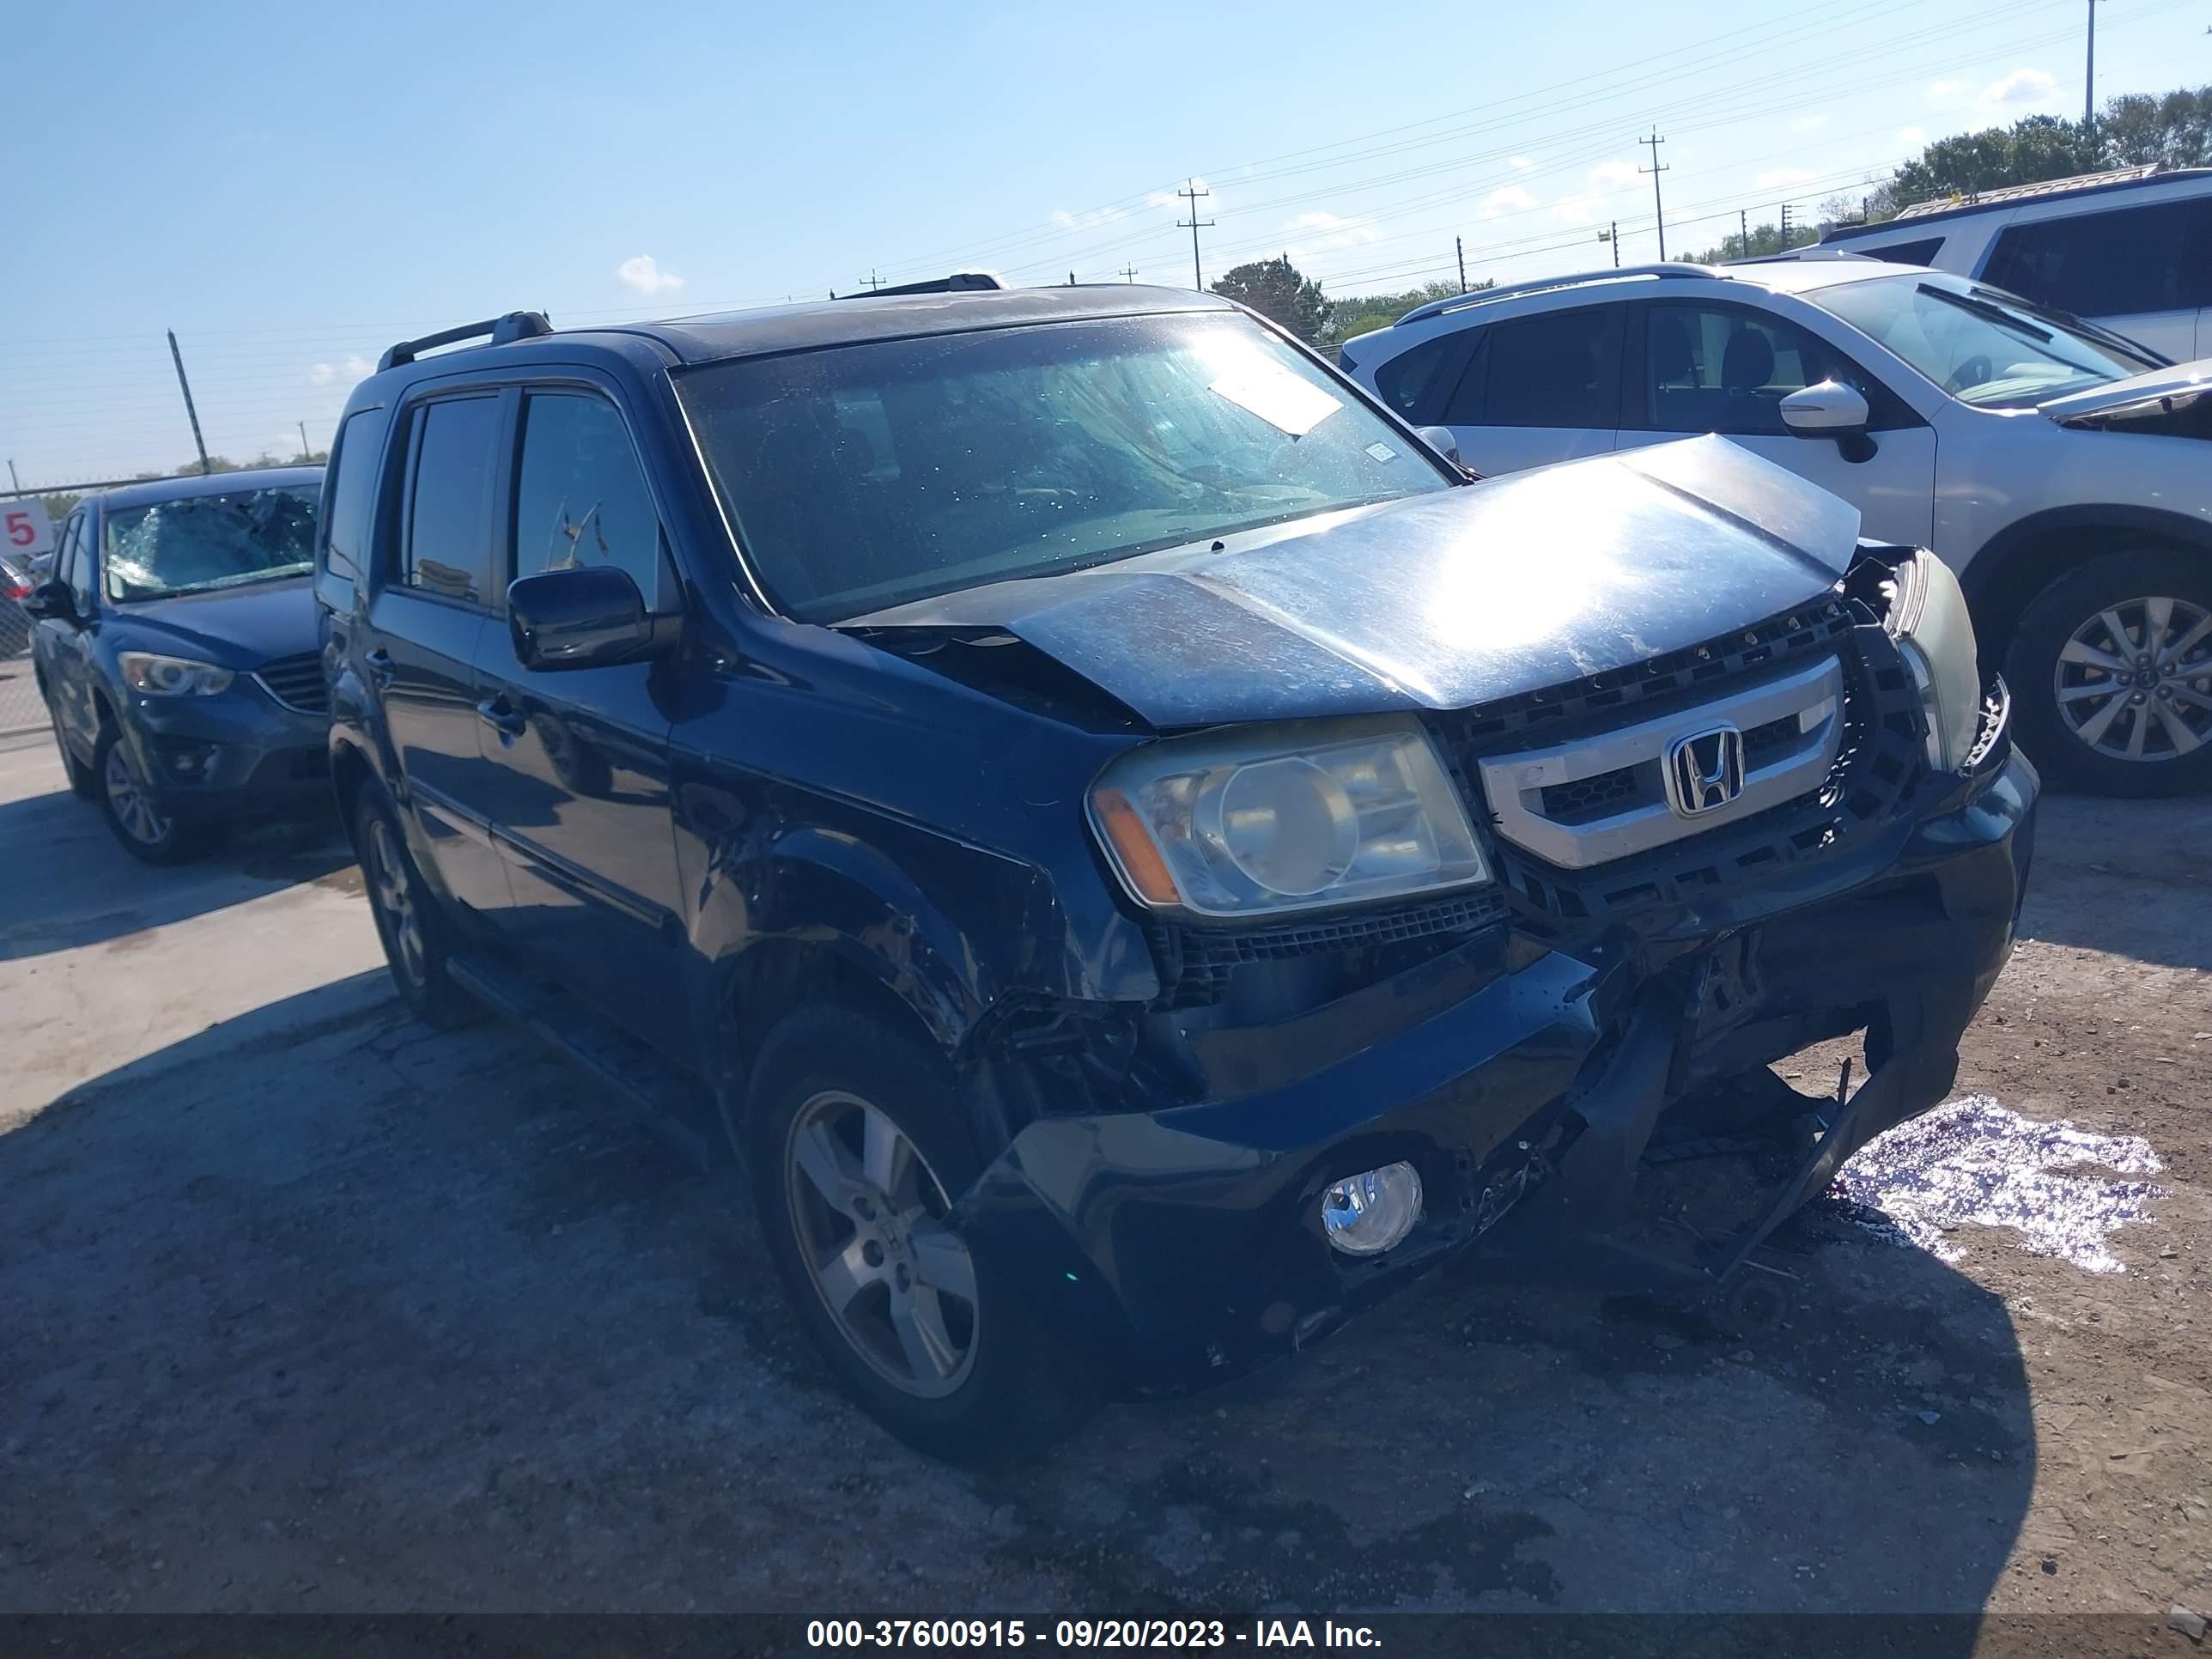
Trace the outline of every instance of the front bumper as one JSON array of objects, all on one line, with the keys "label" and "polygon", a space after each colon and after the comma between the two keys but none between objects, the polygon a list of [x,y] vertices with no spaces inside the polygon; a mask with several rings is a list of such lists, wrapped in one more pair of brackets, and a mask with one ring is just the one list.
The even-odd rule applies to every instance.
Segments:
[{"label": "front bumper", "polygon": [[122,728],[134,759],[164,812],[192,823],[295,817],[329,806],[328,718],[284,705],[242,675],[234,689],[210,698],[133,696]]},{"label": "front bumper", "polygon": [[[1670,1108],[1814,1042],[1866,1030],[1869,1076],[1847,1104],[1823,1114],[1814,1140],[1765,1208],[1684,1271],[1717,1284],[1869,1138],[1944,1099],[1954,1079],[1959,1038],[2008,957],[2029,863],[2038,777],[2002,738],[1954,787],[1803,874],[1591,936],[1568,951],[1522,938],[1476,944],[1264,1032],[1224,1097],[1154,1110],[1040,1118],[1028,1124],[959,1202],[969,1237],[1016,1279],[1030,1307],[1131,1391],[1169,1390],[1226,1377],[1311,1341],[1474,1242],[1570,1262],[1607,1255],[1655,1131]],[[1330,1249],[1317,1222],[1319,1194],[1339,1178],[1400,1159],[1420,1172],[1425,1214],[1405,1242],[1379,1257],[1356,1259]],[[1307,1069],[1297,1056],[1320,1032],[1340,1056]],[[1379,1031],[1364,1047],[1343,1042],[1346,1023],[1366,1019]],[[1411,1004],[1425,1014],[1391,1029],[1389,1014]]]}]

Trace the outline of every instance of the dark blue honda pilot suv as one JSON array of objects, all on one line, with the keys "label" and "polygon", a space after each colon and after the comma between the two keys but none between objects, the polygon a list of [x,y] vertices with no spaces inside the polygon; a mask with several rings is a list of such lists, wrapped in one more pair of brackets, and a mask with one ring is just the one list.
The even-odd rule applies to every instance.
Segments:
[{"label": "dark blue honda pilot suv", "polygon": [[[1332,368],[1248,311],[1205,295],[1126,286],[1016,290],[969,276],[847,301],[562,333],[530,313],[394,347],[352,396],[337,443],[317,553],[335,776],[398,988],[434,1024],[487,1002],[559,1043],[611,1085],[654,1100],[711,1094],[745,1167],[793,1310],[858,1400],[899,1435],[949,1457],[1006,1460],[1049,1442],[1098,1397],[1200,1385],[1303,1347],[1460,1249],[1723,1295],[1767,1239],[1869,1137],[1944,1097],[1962,1033],[2009,952],[2039,784],[2010,742],[2003,685],[1982,678],[1956,580],[1927,554],[1861,541],[1856,509],[1719,439],[1693,440],[1480,483]],[[1673,1253],[1629,1228],[1639,1170],[1693,1145],[1761,1149],[1762,1196]],[[1863,1031],[1867,1071],[1857,1091],[1801,1096],[1769,1066],[1811,1042]]]}]

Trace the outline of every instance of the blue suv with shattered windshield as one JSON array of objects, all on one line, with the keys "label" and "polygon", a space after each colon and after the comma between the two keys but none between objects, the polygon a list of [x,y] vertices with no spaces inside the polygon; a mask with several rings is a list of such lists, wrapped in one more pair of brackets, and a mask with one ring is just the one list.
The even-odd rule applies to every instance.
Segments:
[{"label": "blue suv with shattered windshield", "polygon": [[[1206,295],[1127,286],[1018,290],[960,276],[879,295],[723,317],[562,332],[529,313],[393,347],[348,404],[317,550],[335,777],[397,985],[422,1018],[447,1024],[487,1002],[562,1046],[610,1085],[674,1112],[710,1097],[748,1173],[790,1311],[858,1401],[899,1435],[948,1457],[1005,1461],[1049,1443],[1102,1396],[1188,1389],[1303,1348],[1458,1251],[1717,1293],[1858,1145],[1944,1097],[1962,1032],[2008,956],[2027,872],[2037,777],[2012,747],[2003,685],[1982,678],[1956,580],[1925,552],[1863,542],[1854,508],[1720,439],[1695,440],[1480,483],[1331,368],[1249,312]],[[1716,1139],[1764,1150],[1759,1199],[1670,1251],[1629,1224],[1645,1163]],[[1865,1082],[1832,1099],[1800,1096],[1770,1067],[1812,1042],[1863,1032]]]}]

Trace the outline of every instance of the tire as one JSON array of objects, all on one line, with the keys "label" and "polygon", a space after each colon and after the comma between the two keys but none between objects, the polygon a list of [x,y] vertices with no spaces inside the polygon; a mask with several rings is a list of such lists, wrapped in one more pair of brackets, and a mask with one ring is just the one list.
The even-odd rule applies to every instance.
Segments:
[{"label": "tire", "polygon": [[437,1029],[455,1029],[471,1023],[481,1015],[481,1006],[450,977],[447,969],[452,952],[453,928],[414,864],[395,810],[382,788],[373,782],[363,785],[355,808],[354,843],[362,867],[363,887],[395,986],[414,1015]]},{"label": "tire", "polygon": [[161,811],[118,731],[112,726],[104,728],[95,749],[91,771],[93,789],[111,830],[127,852],[148,865],[164,866],[183,862],[199,851],[206,840],[202,829]]},{"label": "tire", "polygon": [[[827,1005],[789,1015],[769,1033],[753,1071],[744,1121],[730,1127],[753,1181],[766,1242],[793,1309],[833,1372],[860,1406],[897,1437],[930,1455],[968,1466],[1003,1467],[1036,1455],[1074,1430],[1092,1407],[1093,1396],[1037,1322],[1027,1318],[1000,1265],[935,1222],[982,1168],[942,1058],[903,1032],[853,1008]],[[871,1182],[866,1156],[878,1121],[903,1141],[910,1158],[895,1163],[886,1185]],[[832,1297],[858,1281],[842,1314],[832,1311]],[[838,1187],[842,1199],[833,1206],[825,1182]]]},{"label": "tire", "polygon": [[[2212,621],[2212,554],[2148,549],[2114,554],[2072,570],[2038,594],[2023,615],[2006,656],[2005,675],[2013,696],[2017,738],[2048,781],[2079,791],[2119,797],[2162,796],[2196,791],[2212,784],[2212,627],[2191,641],[2199,623]],[[2136,686],[2087,659],[2094,654],[2148,679]],[[2120,651],[2107,617],[2118,622],[2131,652]],[[2102,696],[2096,688],[2117,680],[2123,688]],[[2161,638],[2171,657],[2159,661]]]},{"label": "tire", "polygon": [[49,714],[54,738],[71,792],[79,799],[97,803],[101,798],[99,775],[93,768],[78,760],[70,748],[58,718],[49,702]]}]

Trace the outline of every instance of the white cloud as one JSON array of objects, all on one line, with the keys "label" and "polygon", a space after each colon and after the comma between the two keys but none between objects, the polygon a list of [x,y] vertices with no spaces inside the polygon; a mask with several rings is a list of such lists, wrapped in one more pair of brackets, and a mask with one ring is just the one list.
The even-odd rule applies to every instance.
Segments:
[{"label": "white cloud", "polygon": [[2033,106],[2049,101],[2057,91],[2056,78],[2045,70],[2021,68],[1985,87],[1979,95],[1979,102],[1986,106]]},{"label": "white cloud", "polygon": [[1509,165],[1516,170],[1527,170],[1534,167],[1534,163],[1529,158],[1523,156],[1515,156],[1509,159]]},{"label": "white cloud", "polygon": [[1125,210],[1118,208],[1107,207],[1079,213],[1072,213],[1065,210],[1054,210],[1051,216],[1052,222],[1063,230],[1084,230],[1119,221],[1126,216]]},{"label": "white cloud", "polygon": [[1795,118],[1789,124],[1789,130],[1794,133],[1808,133],[1816,131],[1827,125],[1831,118],[1828,112],[1819,112]]},{"label": "white cloud", "polygon": [[1930,103],[1941,103],[1954,100],[1965,90],[1964,83],[1956,80],[1942,80],[1931,83],[1926,89],[1925,97]]},{"label": "white cloud", "polygon": [[1928,137],[1924,129],[1916,125],[1905,126],[1899,130],[1897,137],[1899,144],[1906,150],[1914,151],[1924,149],[1928,143]]},{"label": "white cloud", "polygon": [[1638,176],[1638,168],[1635,163],[1617,160],[1603,162],[1590,170],[1589,177],[1593,185],[1618,186],[1634,182]]},{"label": "white cloud", "polygon": [[334,362],[319,361],[308,370],[308,380],[315,386],[327,386],[341,383],[349,384],[364,378],[373,372],[374,365],[366,358],[357,354],[349,354]]},{"label": "white cloud", "polygon": [[1814,175],[1802,170],[1790,167],[1784,167],[1762,171],[1757,174],[1755,182],[1761,190],[1793,186],[1806,182]]},{"label": "white cloud", "polygon": [[1498,217],[1505,213],[1531,210],[1538,205],[1537,198],[1524,187],[1516,185],[1505,186],[1492,191],[1483,200],[1478,210],[1478,217],[1486,219]]},{"label": "white cloud", "polygon": [[1357,216],[1344,216],[1324,211],[1310,211],[1297,215],[1284,222],[1281,228],[1300,238],[1303,252],[1314,252],[1379,241],[1382,232],[1372,220]]},{"label": "white cloud", "polygon": [[660,270],[653,255],[642,254],[623,260],[614,273],[621,282],[636,291],[650,297],[684,287],[685,280],[682,276]]}]

